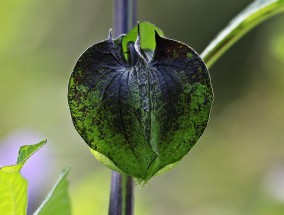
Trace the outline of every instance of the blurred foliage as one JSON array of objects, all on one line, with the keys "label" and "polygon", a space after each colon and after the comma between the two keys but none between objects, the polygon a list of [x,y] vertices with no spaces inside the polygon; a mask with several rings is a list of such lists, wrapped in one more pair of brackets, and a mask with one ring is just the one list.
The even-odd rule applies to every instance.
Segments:
[{"label": "blurred foliage", "polygon": [[[215,93],[215,101],[208,128],[204,135],[190,153],[173,171],[155,178],[142,189],[136,188],[136,214],[243,215],[282,215],[284,211],[284,199],[269,188],[273,180],[268,180],[274,171],[283,172],[284,160],[284,102],[283,98],[284,84],[284,57],[283,32],[284,16],[280,15],[259,26],[242,39],[212,67],[210,72]],[[80,208],[84,207],[88,215],[97,208],[107,214],[110,172],[93,158],[86,145],[73,128],[67,104],[67,82],[76,60],[87,47],[105,38],[112,25],[112,1],[94,0],[83,0],[79,2],[74,0],[48,1],[24,0],[0,0],[0,99],[1,103],[0,116],[0,139],[3,139],[22,127],[37,131],[52,144],[55,154],[49,159],[56,163],[56,175],[51,175],[46,181],[54,181],[59,170],[66,166],[73,166],[70,175],[71,198],[74,205],[74,214],[80,214]],[[139,20],[151,21],[165,31],[168,37],[177,39],[188,44],[200,53],[214,36],[240,11],[252,1],[246,0],[217,0],[213,2],[208,0],[152,0],[139,1]],[[284,193],[284,180],[276,186]],[[1,146],[6,143],[1,140],[0,151],[0,164],[6,164],[1,158]],[[89,209],[85,208],[88,202]]]},{"label": "blurred foliage", "polygon": [[69,183],[67,177],[68,174],[70,169],[65,169],[61,174],[53,188],[48,194],[46,198],[42,203],[40,206],[33,215],[71,215],[72,213],[71,208],[71,204],[68,189]]}]

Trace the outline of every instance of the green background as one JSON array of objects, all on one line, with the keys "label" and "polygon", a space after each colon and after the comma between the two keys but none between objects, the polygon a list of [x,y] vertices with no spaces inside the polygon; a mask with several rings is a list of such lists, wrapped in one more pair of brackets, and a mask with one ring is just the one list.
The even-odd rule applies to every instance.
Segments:
[{"label": "green background", "polygon": [[[191,215],[280,215],[284,213],[284,65],[284,15],[279,15],[259,26],[243,38],[214,65],[210,71],[215,94],[215,100],[208,128],[203,136],[197,144],[175,169],[164,175],[153,178],[143,189],[136,187],[135,202],[136,214],[162,215],[166,214]],[[48,143],[33,159],[43,159],[37,163],[38,169],[31,167],[42,193],[37,190],[37,198],[30,203],[30,211],[36,208],[64,167],[71,166],[70,179],[70,190],[74,214],[107,214],[109,193],[110,171],[94,159],[87,146],[76,132],[72,124],[67,103],[67,85],[69,76],[78,57],[92,44],[107,38],[108,31],[112,26],[113,1],[99,0],[79,1],[71,0],[49,1],[27,0],[0,0],[0,160],[0,164],[11,165],[4,158],[8,147],[13,150],[16,160],[18,148],[13,145],[17,139],[17,144],[27,144],[24,140],[30,139],[32,145],[47,137]],[[138,20],[152,22],[164,31],[166,36],[187,43],[200,54],[215,35],[239,12],[252,1],[245,0],[234,1],[230,0],[173,0],[139,0]],[[32,182],[30,188],[39,186]],[[24,169],[29,169],[28,162]]]}]

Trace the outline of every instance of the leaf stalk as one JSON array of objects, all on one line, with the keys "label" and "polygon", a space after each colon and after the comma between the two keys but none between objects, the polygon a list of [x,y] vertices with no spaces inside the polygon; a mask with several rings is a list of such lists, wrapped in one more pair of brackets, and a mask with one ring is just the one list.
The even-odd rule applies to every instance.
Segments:
[{"label": "leaf stalk", "polygon": [[264,21],[271,17],[284,11],[284,0],[255,0],[246,8],[235,17],[210,43],[205,49],[202,53],[201,56],[206,64],[209,69],[229,48],[230,48],[243,36],[255,27]]}]

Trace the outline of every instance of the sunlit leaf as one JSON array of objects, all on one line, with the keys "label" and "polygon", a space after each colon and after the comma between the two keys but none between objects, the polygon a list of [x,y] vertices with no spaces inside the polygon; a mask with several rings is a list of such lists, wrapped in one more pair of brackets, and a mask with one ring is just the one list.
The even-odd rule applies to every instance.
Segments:
[{"label": "sunlit leaf", "polygon": [[70,215],[71,213],[71,207],[70,200],[68,192],[68,185],[69,183],[67,179],[67,176],[69,172],[69,169],[65,169],[61,174],[58,180],[51,191],[47,196],[45,200],[34,214],[35,215]]},{"label": "sunlit leaf", "polygon": [[0,210],[1,214],[6,215],[22,215],[26,214],[27,208],[27,188],[28,184],[26,180],[21,176],[20,171],[22,167],[29,158],[34,153],[43,146],[46,142],[46,140],[34,145],[22,146],[19,152],[18,160],[16,165],[10,166],[5,166],[0,168]]},{"label": "sunlit leaf", "polygon": [[18,165],[14,166],[2,167],[0,170],[0,210],[1,214],[6,215],[25,215],[27,210],[27,186],[28,184],[26,180],[20,175],[19,171],[22,165]]},{"label": "sunlit leaf", "polygon": [[[73,121],[76,129],[90,147],[96,158],[111,168],[128,174],[138,179],[147,181],[161,169],[168,170],[185,155],[199,139],[207,125],[209,114],[213,99],[213,95],[208,72],[204,63],[196,52],[188,46],[180,42],[161,37],[154,26],[149,23],[143,22],[138,24],[130,34],[123,35],[115,40],[110,37],[106,40],[98,43],[89,48],[79,59],[71,76],[69,84],[68,100]],[[125,43],[135,43],[133,49],[129,48],[129,57],[125,59]],[[129,62],[129,58],[134,58],[134,54],[137,61]]]}]

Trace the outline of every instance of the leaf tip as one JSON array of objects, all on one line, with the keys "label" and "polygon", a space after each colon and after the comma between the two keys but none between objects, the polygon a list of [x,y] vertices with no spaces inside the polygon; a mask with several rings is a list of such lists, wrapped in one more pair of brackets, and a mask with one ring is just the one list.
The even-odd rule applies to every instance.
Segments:
[{"label": "leaf tip", "polygon": [[68,175],[70,173],[71,167],[69,167],[71,166],[64,168],[61,173],[62,176],[64,177]]},{"label": "leaf tip", "polygon": [[113,39],[112,36],[112,29],[109,30],[108,40],[112,40]]},{"label": "leaf tip", "polygon": [[158,30],[157,32],[154,28],[155,40],[156,42],[160,39],[162,38],[158,32]]}]

